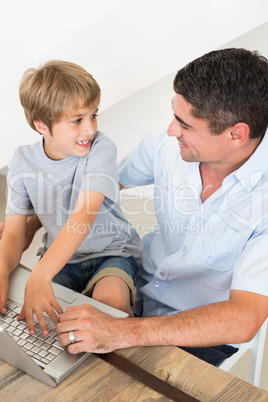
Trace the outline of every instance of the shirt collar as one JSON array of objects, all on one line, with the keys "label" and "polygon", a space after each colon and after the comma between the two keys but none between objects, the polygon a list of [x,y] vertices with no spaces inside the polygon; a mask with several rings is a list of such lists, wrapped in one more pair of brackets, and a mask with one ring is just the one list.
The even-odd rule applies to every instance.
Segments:
[{"label": "shirt collar", "polygon": [[[233,172],[224,179],[222,186],[223,191],[238,180],[245,189],[249,192],[253,189],[260,180],[265,172],[268,168],[268,128],[262,140],[254,152],[250,157],[240,168]],[[192,183],[197,183],[202,186],[200,174],[199,169],[199,163],[195,162],[190,162],[187,167],[188,177],[192,179]]]},{"label": "shirt collar", "polygon": [[236,170],[233,174],[240,182],[243,187],[248,191],[250,191],[255,187],[262,177],[264,173],[268,167],[268,128],[262,140],[254,152],[250,157],[240,168]]}]

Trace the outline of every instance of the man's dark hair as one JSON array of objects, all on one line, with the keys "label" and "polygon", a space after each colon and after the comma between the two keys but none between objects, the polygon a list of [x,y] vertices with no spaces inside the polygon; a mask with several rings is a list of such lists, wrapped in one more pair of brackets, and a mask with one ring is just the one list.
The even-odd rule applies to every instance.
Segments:
[{"label": "man's dark hair", "polygon": [[248,124],[250,131],[250,138],[258,138],[264,135],[268,125],[268,63],[266,58],[262,56],[256,51],[252,52],[244,49],[234,48],[229,48],[208,53],[201,57],[191,62],[183,68],[179,70],[174,80],[174,91],[184,97],[186,101],[193,106],[192,115],[197,118],[201,118],[207,120],[212,134],[219,134],[236,123],[241,122]]}]

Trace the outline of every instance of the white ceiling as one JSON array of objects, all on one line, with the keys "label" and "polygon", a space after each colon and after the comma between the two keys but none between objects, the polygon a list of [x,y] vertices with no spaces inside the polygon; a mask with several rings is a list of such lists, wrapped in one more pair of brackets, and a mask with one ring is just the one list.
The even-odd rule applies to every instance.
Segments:
[{"label": "white ceiling", "polygon": [[49,59],[57,58],[72,61],[82,65],[96,78],[102,89],[102,110],[106,109],[173,72],[192,59],[206,52],[219,47],[267,21],[268,11],[268,0],[94,0],[45,0],[15,0],[7,2],[1,5],[0,46],[1,55],[0,72],[0,168],[6,165],[16,147],[22,144],[36,141],[36,135],[27,126],[18,99],[18,86],[23,71],[27,68],[36,66]]}]

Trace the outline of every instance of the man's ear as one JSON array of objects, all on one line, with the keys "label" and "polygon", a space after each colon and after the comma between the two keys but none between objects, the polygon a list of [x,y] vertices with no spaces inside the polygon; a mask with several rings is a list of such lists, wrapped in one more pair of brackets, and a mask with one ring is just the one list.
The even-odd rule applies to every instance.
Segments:
[{"label": "man's ear", "polygon": [[40,120],[36,121],[34,121],[34,124],[36,129],[39,133],[43,135],[47,135],[51,133],[50,132],[47,126]]},{"label": "man's ear", "polygon": [[240,146],[244,144],[247,140],[249,137],[250,133],[250,129],[248,125],[246,123],[242,122],[237,122],[231,129],[230,135],[232,142],[233,146]]}]

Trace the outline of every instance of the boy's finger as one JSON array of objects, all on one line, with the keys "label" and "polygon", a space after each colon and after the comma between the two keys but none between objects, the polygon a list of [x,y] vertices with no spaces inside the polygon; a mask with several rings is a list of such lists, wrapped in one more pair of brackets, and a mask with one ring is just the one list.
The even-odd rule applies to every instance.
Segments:
[{"label": "boy's finger", "polygon": [[20,313],[17,317],[18,320],[22,320],[26,318],[24,306],[23,306]]},{"label": "boy's finger", "polygon": [[55,312],[53,308],[49,308],[51,309],[47,309],[46,312],[47,314],[53,322],[56,327],[59,322],[58,316]]},{"label": "boy's finger", "polygon": [[55,298],[54,298],[51,303],[51,304],[53,308],[58,314],[62,314],[63,312],[63,310]]},{"label": "boy's finger", "polygon": [[1,294],[0,299],[0,310],[2,314],[6,314],[6,309],[7,301],[3,295],[4,294]]},{"label": "boy's finger", "polygon": [[35,311],[36,316],[41,330],[44,336],[48,336],[49,334],[48,328],[47,327],[47,323],[45,319],[44,315],[42,311],[39,312]]},{"label": "boy's finger", "polygon": [[0,310],[2,314],[6,314],[6,310],[8,294],[8,284],[6,288],[6,286],[0,288]]},{"label": "boy's finger", "polygon": [[35,330],[33,316],[34,313],[32,309],[26,309],[25,307],[25,312],[26,320],[28,328],[30,335],[34,335],[35,334]]}]

